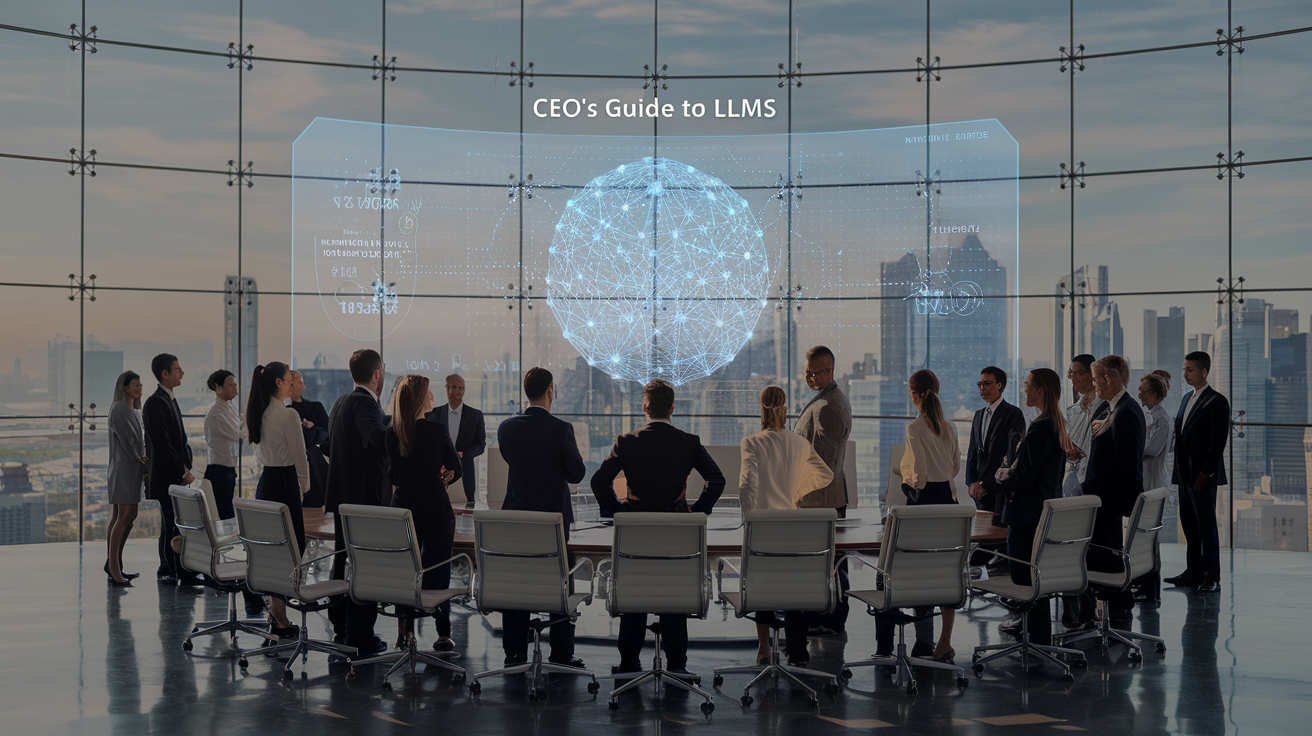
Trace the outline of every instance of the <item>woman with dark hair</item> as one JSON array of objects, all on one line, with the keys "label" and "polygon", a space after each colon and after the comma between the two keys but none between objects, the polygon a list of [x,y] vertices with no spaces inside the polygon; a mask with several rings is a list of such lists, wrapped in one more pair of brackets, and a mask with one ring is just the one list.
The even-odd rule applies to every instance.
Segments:
[{"label": "woman with dark hair", "polygon": [[[903,479],[901,488],[907,499],[907,505],[957,504],[954,480],[961,468],[961,451],[956,429],[947,419],[938,395],[940,382],[931,370],[923,369],[913,373],[908,382],[908,391],[919,416],[906,426],[904,451],[899,467],[893,470]],[[941,609],[942,629],[937,645],[933,641],[933,619],[927,618],[915,623],[916,641],[910,654],[914,657],[930,657],[939,661],[952,661],[956,655],[950,644],[956,610],[945,607]],[[892,655],[894,623],[876,616],[876,656]],[[917,608],[917,615],[928,613],[930,608]]]},{"label": "woman with dark hair", "polygon": [[140,412],[143,389],[139,374],[126,370],[116,381],[108,417],[109,455],[107,480],[108,500],[112,509],[107,528],[108,554],[104,569],[112,586],[127,587],[139,573],[124,573],[122,569],[122,553],[138,512],[147,464],[145,441]]},{"label": "woman with dark hair", "polygon": [[[1026,376],[1023,388],[1026,406],[1037,408],[1040,413],[1030,424],[1017,450],[1017,457],[1012,466],[1000,468],[998,474],[1000,488],[1004,494],[1003,521],[1008,526],[1007,555],[1018,560],[1029,561],[1032,555],[1034,538],[1045,500],[1062,497],[1062,485],[1069,439],[1066,433],[1066,418],[1061,408],[1061,382],[1057,372],[1046,368],[1030,370]],[[1030,642],[1043,645],[1051,645],[1050,603],[1045,597],[1026,613]],[[1016,561],[1009,561],[1012,581],[1020,585],[1031,585],[1030,568]]]},{"label": "woman with dark hair", "polygon": [[[739,484],[740,506],[743,512],[759,509],[796,509],[798,500],[807,494],[828,486],[832,481],[833,473],[811,444],[804,437],[787,429],[787,395],[781,387],[770,384],[760,394],[761,425],[762,431],[746,437],[741,441],[741,468]],[[799,661],[807,658],[807,621],[784,627],[789,660]],[[768,636],[770,627],[765,623],[757,623],[758,642],[757,663],[764,664],[770,653]]]},{"label": "woman with dark hair", "polygon": [[246,428],[237,410],[231,403],[238,395],[238,388],[234,374],[226,369],[215,370],[208,378],[206,384],[215,395],[215,400],[207,412],[204,422],[204,432],[208,453],[208,458],[204,478],[210,482],[216,508],[220,519],[234,518],[232,499],[235,491],[237,475],[236,470],[241,442],[247,439]]},{"label": "woman with dark hair", "polygon": [[[299,414],[282,404],[291,393],[290,371],[286,364],[276,361],[255,368],[250,385],[246,415],[249,439],[254,447],[256,458],[263,466],[256,492],[256,499],[286,504],[289,509],[299,550],[303,553],[305,548],[305,535],[301,499],[310,490],[310,479],[302,429]],[[298,627],[286,620],[284,601],[275,596],[271,600],[269,610],[272,617],[271,633],[283,638],[297,635]]]},{"label": "woman with dark hair", "polygon": [[[422,565],[427,568],[451,557],[455,530],[455,513],[447,492],[447,485],[461,476],[461,462],[445,427],[424,418],[433,408],[434,400],[427,377],[412,374],[403,376],[392,393],[391,408],[392,423],[387,430],[385,442],[388,459],[388,476],[395,489],[391,506],[410,509],[421,547]],[[455,656],[451,632],[449,604],[443,604],[434,616],[438,639],[432,647],[437,651]],[[424,572],[423,585],[424,589],[446,589],[450,583],[450,564]],[[398,648],[405,646],[407,638],[413,635],[413,619],[401,619]]]}]

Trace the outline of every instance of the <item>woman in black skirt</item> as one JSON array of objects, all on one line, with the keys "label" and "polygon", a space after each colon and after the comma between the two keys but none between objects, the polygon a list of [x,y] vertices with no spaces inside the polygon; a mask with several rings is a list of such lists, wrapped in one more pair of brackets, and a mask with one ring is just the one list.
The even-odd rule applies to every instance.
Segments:
[{"label": "woman in black skirt", "polygon": [[[391,506],[410,510],[420,545],[423,566],[428,567],[451,557],[455,528],[455,514],[447,492],[447,485],[461,476],[461,464],[446,427],[424,417],[432,410],[434,400],[427,377],[411,374],[403,377],[393,392],[391,403],[392,423],[386,434],[389,479],[395,488]],[[440,653],[454,652],[448,603],[444,603],[434,616],[438,639],[432,647]],[[450,564],[425,572],[423,579],[424,589],[446,589],[450,583]],[[405,645],[405,639],[413,630],[413,619],[403,619],[398,649]]]}]

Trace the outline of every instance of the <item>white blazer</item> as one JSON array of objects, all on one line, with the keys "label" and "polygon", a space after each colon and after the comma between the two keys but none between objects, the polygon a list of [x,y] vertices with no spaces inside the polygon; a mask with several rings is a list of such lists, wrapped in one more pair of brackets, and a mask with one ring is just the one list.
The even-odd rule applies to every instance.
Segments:
[{"label": "white blazer", "polygon": [[830,485],[834,474],[817,453],[811,443],[797,433],[781,429],[763,431],[744,438],[741,444],[741,467],[739,485],[740,506],[744,512],[756,509],[794,509],[800,497]]}]

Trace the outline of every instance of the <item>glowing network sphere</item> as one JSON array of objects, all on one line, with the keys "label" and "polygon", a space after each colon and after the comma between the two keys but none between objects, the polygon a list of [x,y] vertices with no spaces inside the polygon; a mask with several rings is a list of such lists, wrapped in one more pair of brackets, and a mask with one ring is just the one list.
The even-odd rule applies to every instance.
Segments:
[{"label": "glowing network sphere", "polygon": [[671,159],[649,157],[617,167],[591,181],[569,201],[555,231],[547,268],[548,301],[567,339],[587,361],[617,378],[643,381],[661,377],[676,385],[708,375],[731,361],[750,338],[765,306],[771,274],[761,228],[745,200],[717,178]]}]

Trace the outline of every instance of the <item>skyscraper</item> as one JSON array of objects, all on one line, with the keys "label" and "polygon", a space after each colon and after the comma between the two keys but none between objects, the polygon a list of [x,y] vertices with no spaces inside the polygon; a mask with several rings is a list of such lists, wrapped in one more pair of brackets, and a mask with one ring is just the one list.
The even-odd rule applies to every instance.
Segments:
[{"label": "skyscraper", "polygon": [[[81,410],[90,414],[93,410],[98,418],[107,416],[113,393],[115,380],[123,372],[124,362],[122,351],[109,350],[107,346],[96,342],[93,336],[87,334],[84,351],[78,342],[56,339],[47,343],[48,394],[51,410],[61,415],[69,411],[69,404],[76,406],[81,402]],[[79,392],[79,375],[85,390]]]},{"label": "skyscraper", "polygon": [[[1209,375],[1209,384],[1228,397],[1232,411],[1240,422],[1267,422],[1267,386],[1271,373],[1270,332],[1268,322],[1268,305],[1264,299],[1249,298],[1235,315],[1233,326],[1229,324],[1222,309],[1218,308],[1218,323],[1211,346],[1212,370]],[[1268,470],[1266,455],[1266,426],[1245,426],[1232,439],[1234,467],[1230,469],[1230,478],[1236,493],[1252,493]]]},{"label": "skyscraper", "polygon": [[224,307],[225,320],[224,341],[224,368],[235,374],[238,384],[244,392],[258,362],[258,297],[255,280],[250,277],[227,276],[225,280]]},{"label": "skyscraper", "polygon": [[[1312,366],[1312,338],[1305,332],[1271,340],[1271,380],[1268,385],[1267,408],[1267,422],[1303,424],[1309,421],[1309,370]],[[1303,500],[1307,497],[1308,478],[1303,445],[1304,429],[1289,427],[1266,427],[1266,454],[1270,463],[1273,496],[1288,500]]]},{"label": "skyscraper", "polygon": [[[1073,274],[1064,275],[1058,280],[1056,291],[1058,297],[1055,315],[1053,365],[1056,370],[1064,369],[1075,355],[1088,353],[1100,358],[1110,354],[1124,355],[1123,333],[1117,303],[1106,296],[1110,290],[1108,266],[1098,265],[1097,280],[1091,284],[1091,266],[1085,265],[1076,269]],[[1074,334],[1072,341],[1071,309],[1075,309]],[[1073,304],[1069,297],[1074,294]]]}]

